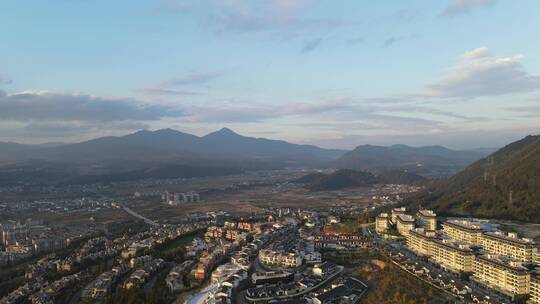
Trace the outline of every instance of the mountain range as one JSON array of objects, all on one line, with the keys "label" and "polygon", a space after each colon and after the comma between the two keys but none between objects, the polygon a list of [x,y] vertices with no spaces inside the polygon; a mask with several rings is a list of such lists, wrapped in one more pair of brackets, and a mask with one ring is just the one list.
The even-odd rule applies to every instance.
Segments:
[{"label": "mountain range", "polygon": [[396,169],[418,174],[428,177],[434,177],[447,176],[457,172],[473,162],[488,154],[490,150],[479,150],[461,151],[453,150],[440,146],[413,147],[405,145],[380,146],[368,145],[361,145],[332,162],[331,167],[376,172],[384,172],[390,170]]},{"label": "mountain range", "polygon": [[[430,176],[446,175],[481,157],[483,153],[468,151],[456,151],[440,147],[422,147],[416,148],[403,145],[397,145],[389,147],[361,146],[350,152],[337,149],[326,149],[311,145],[301,145],[279,140],[242,136],[227,128],[201,136],[197,136],[170,129],[164,129],[153,131],[144,130],[123,136],[109,136],[82,142],[65,144],[59,143],[32,145],[13,143],[0,143],[0,185],[7,183],[67,183],[72,182],[130,180],[149,178],[163,178],[186,177],[226,174],[237,174],[241,172],[255,170],[270,170],[288,168],[337,168],[356,169],[379,174],[394,169]],[[174,166],[180,166],[176,174],[171,174],[170,168]]]},{"label": "mountain range", "polygon": [[409,202],[412,205],[421,205],[432,208],[442,215],[455,215],[510,219],[536,222],[540,223],[540,136],[528,136],[502,148],[494,153],[477,161],[462,171],[448,178],[435,181],[432,185],[418,195],[411,198]]},{"label": "mountain range", "polygon": [[145,130],[119,137],[103,137],[78,143],[29,145],[14,143],[0,143],[0,185],[54,184],[56,185],[124,181],[152,178],[183,178],[237,174],[251,170],[265,170],[300,167],[318,167],[342,155],[346,151],[334,149],[323,149],[315,146],[294,144],[283,141],[241,136],[226,127],[201,137],[169,129],[150,131]]},{"label": "mountain range", "polygon": [[[540,222],[540,136],[530,136],[510,144],[488,156],[489,150],[456,151],[439,146],[413,147],[403,145],[383,146],[362,145],[351,151],[335,149],[325,149],[311,145],[300,145],[277,140],[242,136],[226,128],[203,136],[197,136],[169,129],[150,131],[145,130],[119,137],[103,137],[83,142],[66,144],[58,143],[35,145],[12,143],[0,143],[0,185],[32,185],[36,184],[59,185],[123,181],[153,178],[183,178],[240,174],[246,171],[291,168],[330,168],[338,170],[331,174],[311,174],[299,180],[312,190],[331,190],[380,183],[410,183],[423,182],[428,185],[426,190],[411,198],[408,204],[433,208],[441,215],[471,215],[481,217],[493,217]],[[423,177],[437,177],[425,183]]]},{"label": "mountain range", "polygon": [[89,162],[116,160],[145,161],[182,161],[207,158],[230,159],[246,158],[263,159],[268,158],[288,160],[329,160],[339,157],[345,151],[334,149],[324,149],[310,145],[301,145],[293,144],[283,141],[241,136],[226,127],[218,131],[200,137],[170,129],[165,129],[154,131],[143,130],[132,134],[118,137],[104,137],[78,143],[59,145],[25,145],[13,143],[0,143],[0,160],[5,162],[12,160],[37,159],[50,161]]}]

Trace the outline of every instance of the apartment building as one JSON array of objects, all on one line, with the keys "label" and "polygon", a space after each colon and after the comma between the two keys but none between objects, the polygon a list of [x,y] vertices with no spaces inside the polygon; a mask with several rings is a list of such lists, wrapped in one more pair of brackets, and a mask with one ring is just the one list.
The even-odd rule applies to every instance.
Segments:
[{"label": "apartment building", "polygon": [[461,220],[450,220],[452,221],[447,221],[442,224],[443,232],[447,238],[456,241],[463,242],[471,246],[480,245],[481,240],[482,236],[482,231],[481,227],[477,222]]},{"label": "apartment building", "polygon": [[540,304],[540,273],[534,273],[531,275],[529,293],[530,298],[529,299],[528,304]]},{"label": "apartment building", "polygon": [[354,235],[319,235],[315,236],[313,241],[314,249],[334,249],[343,248],[343,249],[347,248],[351,249],[356,248],[362,248],[366,246],[366,240],[362,236]]},{"label": "apartment building", "polygon": [[487,254],[509,256],[520,261],[527,262],[533,262],[533,251],[535,244],[532,240],[518,237],[517,233],[510,233],[506,234],[502,232],[499,231],[495,232],[486,232],[482,235],[481,244]]},{"label": "apartment building", "polygon": [[293,268],[298,267],[302,265],[302,257],[294,253],[278,252],[266,249],[259,252],[259,258],[262,263],[269,266],[278,266],[288,268]]},{"label": "apartment building", "polygon": [[397,230],[401,235],[406,236],[408,235],[409,231],[414,229],[415,227],[415,222],[414,218],[410,215],[404,214],[399,214],[396,219],[397,223],[396,226]]},{"label": "apartment building", "polygon": [[[408,230],[408,216],[399,214],[397,218],[398,231],[406,236],[407,247],[418,255],[428,257],[433,262],[450,271],[458,273],[471,273],[473,281],[505,294],[515,300],[522,300],[529,296],[528,304],[540,304],[540,272],[530,274],[530,270],[522,263],[533,263],[540,266],[540,252],[532,240],[518,237],[516,233],[490,232],[485,231],[492,228],[487,224],[479,221],[459,220],[451,220],[442,224],[443,228],[444,239],[439,239],[436,231],[430,231],[424,228],[412,228]],[[477,251],[470,248],[481,247],[486,254],[479,256]]]},{"label": "apartment building", "polygon": [[475,256],[474,252],[465,244],[456,243],[446,240],[439,240],[435,239],[431,241],[431,246],[430,251],[431,255],[430,259],[444,268],[450,271],[458,273],[469,273],[473,271],[473,267]]},{"label": "apartment building", "polygon": [[430,256],[431,254],[432,241],[435,239],[436,235],[435,231],[427,231],[423,228],[416,228],[408,232],[409,233],[406,238],[406,243],[408,248],[415,253],[420,256]]},{"label": "apartment building", "polygon": [[527,269],[521,265],[521,262],[511,258],[493,255],[487,255],[477,256],[474,262],[474,271],[472,279],[477,282],[491,288],[499,291],[513,298],[514,299],[519,296],[525,295],[529,293],[530,275]]},{"label": "apartment building", "polygon": [[400,207],[398,208],[393,208],[391,214],[391,223],[395,225],[396,223],[397,225],[397,219],[398,215],[400,215],[405,214],[406,210],[406,207]]},{"label": "apartment building", "polygon": [[376,232],[379,233],[383,233],[387,230],[389,229],[390,223],[390,218],[388,214],[386,213],[380,213],[376,218]]},{"label": "apartment building", "polygon": [[418,211],[416,215],[417,221],[418,226],[428,231],[435,231],[437,228],[437,221],[436,214],[431,210],[423,209]]}]

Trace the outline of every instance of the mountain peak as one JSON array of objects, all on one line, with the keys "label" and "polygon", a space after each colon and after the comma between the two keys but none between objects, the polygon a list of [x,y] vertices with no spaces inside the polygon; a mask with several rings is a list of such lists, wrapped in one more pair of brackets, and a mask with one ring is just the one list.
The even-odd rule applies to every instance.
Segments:
[{"label": "mountain peak", "polygon": [[238,134],[229,128],[225,127],[224,127],[218,131],[216,132],[223,134],[233,134],[238,135]]},{"label": "mountain peak", "polygon": [[210,133],[203,137],[209,138],[207,137],[241,137],[243,136],[226,127],[223,128],[219,130]]},{"label": "mountain peak", "polygon": [[184,133],[170,128],[166,128],[164,129],[159,129],[154,131],[153,133],[160,134],[179,134]]}]

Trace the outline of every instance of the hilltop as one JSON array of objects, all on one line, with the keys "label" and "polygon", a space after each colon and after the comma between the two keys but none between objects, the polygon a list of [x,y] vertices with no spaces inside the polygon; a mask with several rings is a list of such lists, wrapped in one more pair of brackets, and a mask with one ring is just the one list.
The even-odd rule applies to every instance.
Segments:
[{"label": "hilltop", "polygon": [[306,175],[296,180],[297,183],[303,184],[309,189],[313,191],[326,191],[337,190],[354,187],[364,187],[376,184],[416,184],[426,181],[423,177],[415,174],[397,170],[388,171],[377,175],[370,172],[345,169],[341,169],[331,173],[314,173]]}]

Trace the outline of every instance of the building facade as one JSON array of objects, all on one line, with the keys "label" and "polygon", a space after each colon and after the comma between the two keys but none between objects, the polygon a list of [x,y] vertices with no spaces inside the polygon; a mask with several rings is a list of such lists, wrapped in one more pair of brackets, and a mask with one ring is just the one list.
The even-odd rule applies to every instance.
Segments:
[{"label": "building facade", "polygon": [[417,228],[410,231],[406,238],[406,243],[408,248],[415,253],[420,256],[431,256],[432,241],[435,240],[436,234],[432,231],[426,231],[422,228]]},{"label": "building facade", "polygon": [[530,296],[528,304],[540,304],[540,273],[536,273],[536,274],[531,275],[529,295]]},{"label": "building facade", "polygon": [[386,232],[389,228],[390,224],[390,218],[388,214],[386,213],[380,213],[376,218],[376,232],[378,233],[382,233]]},{"label": "building facade", "polygon": [[418,226],[423,228],[428,231],[435,231],[437,228],[437,220],[436,215],[432,210],[428,210],[424,209],[423,210],[419,210],[416,215]]},{"label": "building facade", "polygon": [[468,273],[472,272],[475,258],[475,254],[467,245],[450,242],[446,240],[433,240],[431,243],[431,255],[430,259],[444,268],[450,271],[458,273]]},{"label": "building facade", "polygon": [[405,214],[406,210],[406,207],[401,207],[397,208],[393,208],[391,214],[391,221],[393,225],[397,224],[397,219],[398,215],[400,215]]},{"label": "building facade", "polygon": [[409,234],[409,231],[414,229],[415,227],[415,221],[413,217],[409,215],[405,214],[399,214],[397,217],[397,222],[396,226],[397,230],[401,235],[406,236]]},{"label": "building facade", "polygon": [[298,255],[294,253],[280,252],[273,251],[268,249],[266,250],[261,250],[259,253],[259,258],[262,263],[269,266],[277,266],[287,268],[293,268],[298,267],[302,265],[302,258]]},{"label": "building facade", "polygon": [[533,256],[534,242],[531,240],[518,238],[517,234],[513,233],[508,233],[507,235],[501,232],[487,232],[482,235],[481,244],[486,253],[497,255],[502,255],[509,256],[523,262],[533,262]]},{"label": "building facade", "polygon": [[454,241],[464,242],[466,244],[473,246],[480,245],[482,235],[482,231],[480,225],[469,221],[447,221],[442,224],[444,234],[448,238]]},{"label": "building facade", "polygon": [[530,276],[527,268],[523,267],[518,260],[504,258],[500,256],[488,255],[477,256],[474,263],[474,269],[473,280],[484,285],[501,292],[513,298],[519,296],[529,294]]}]

